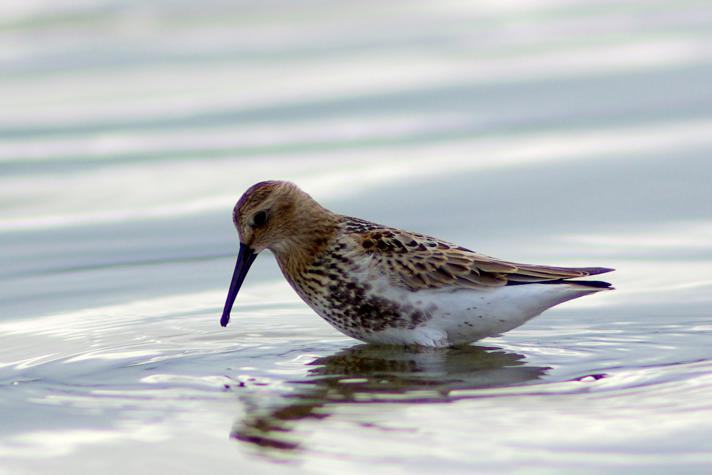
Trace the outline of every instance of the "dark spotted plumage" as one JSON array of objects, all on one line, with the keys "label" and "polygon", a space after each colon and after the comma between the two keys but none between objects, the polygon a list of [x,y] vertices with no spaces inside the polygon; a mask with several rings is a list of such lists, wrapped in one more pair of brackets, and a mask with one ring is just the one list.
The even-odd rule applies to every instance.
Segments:
[{"label": "dark spotted plumage", "polygon": [[[389,227],[356,218],[338,215],[322,207],[293,184],[285,182],[261,182],[249,189],[239,200],[234,210],[234,219],[246,260],[267,247],[273,252],[286,278],[299,295],[322,317],[345,334],[369,342],[413,344],[437,346],[469,342],[515,328],[552,305],[608,288],[609,284],[601,282],[589,285],[567,279],[609,272],[607,268],[569,268],[523,264],[496,259],[430,236]],[[238,262],[222,320],[227,323],[232,304],[252,260],[243,266]],[[541,286],[529,284],[552,283]]]},{"label": "dark spotted plumage", "polygon": [[369,334],[392,328],[414,329],[428,318],[427,312],[409,305],[405,305],[371,293],[372,287],[370,283],[361,280],[355,277],[368,272],[368,264],[362,261],[362,254],[353,248],[358,242],[358,230],[378,226],[371,223],[344,217],[338,232],[320,255],[307,265],[297,274],[292,276],[292,285],[302,298],[319,311],[323,318],[343,332],[356,338],[362,338]]},{"label": "dark spotted plumage", "polygon": [[605,270],[595,268],[577,269],[524,265],[497,260],[444,241],[424,235],[391,228],[356,218],[340,216],[338,226],[327,247],[299,273],[291,276],[294,288],[308,302],[330,323],[348,335],[361,338],[368,334],[389,329],[413,329],[431,318],[429,308],[403,304],[371,292],[369,279],[384,275],[394,285],[413,290],[459,286],[474,288],[497,287],[511,282],[542,281],[552,281],[597,273]]},{"label": "dark spotted plumage", "polygon": [[605,268],[568,268],[514,263],[493,258],[445,241],[425,235],[391,228],[351,217],[342,217],[342,232],[351,236],[355,242],[361,244],[362,252],[373,257],[373,267],[379,267],[382,273],[390,275],[394,285],[401,285],[413,290],[428,288],[439,288],[451,285],[455,285],[475,288],[507,285],[511,283],[518,283],[554,281],[598,274],[612,270]]}]

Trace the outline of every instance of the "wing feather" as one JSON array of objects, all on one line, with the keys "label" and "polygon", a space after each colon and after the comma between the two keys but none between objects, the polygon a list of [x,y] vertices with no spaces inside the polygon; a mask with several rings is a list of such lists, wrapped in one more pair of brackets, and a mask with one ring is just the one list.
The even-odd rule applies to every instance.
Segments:
[{"label": "wing feather", "polygon": [[575,268],[522,264],[496,259],[429,236],[376,225],[358,220],[354,221],[356,228],[349,236],[361,247],[363,253],[371,256],[371,269],[380,275],[388,276],[392,283],[413,290],[455,287],[478,288],[482,289],[502,286],[512,283],[520,284],[553,281],[598,274],[614,270],[605,268]]}]

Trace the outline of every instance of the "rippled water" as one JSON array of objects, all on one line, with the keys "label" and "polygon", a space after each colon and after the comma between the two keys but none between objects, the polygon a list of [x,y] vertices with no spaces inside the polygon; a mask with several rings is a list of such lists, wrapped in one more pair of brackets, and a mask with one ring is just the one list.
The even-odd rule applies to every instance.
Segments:
[{"label": "rippled water", "polygon": [[[708,2],[557,1],[487,2],[211,2],[12,1],[0,6],[0,300],[0,473],[203,473],[496,473],[708,473],[712,462],[712,88],[712,5]],[[333,210],[439,236],[498,257],[546,264],[614,266],[617,291],[564,304],[515,331],[449,352],[368,347],[341,335],[311,313],[283,281],[271,255],[259,257],[245,285],[229,328],[217,324],[237,249],[229,211],[247,185],[264,178],[292,179]]]}]

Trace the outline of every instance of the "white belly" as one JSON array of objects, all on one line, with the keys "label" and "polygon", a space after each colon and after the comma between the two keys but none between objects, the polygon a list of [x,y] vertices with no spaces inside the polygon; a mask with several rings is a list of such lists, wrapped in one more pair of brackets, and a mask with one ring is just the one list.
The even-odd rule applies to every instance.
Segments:
[{"label": "white belly", "polygon": [[441,347],[469,343],[486,337],[495,336],[519,326],[549,308],[566,301],[601,290],[596,288],[591,288],[566,284],[528,284],[481,290],[462,289],[452,290],[425,290],[414,292],[403,289],[381,288],[386,297],[405,304],[409,304],[426,312],[430,318],[414,329],[394,328],[361,337],[362,340],[373,343],[388,344],[419,345],[431,347]]}]

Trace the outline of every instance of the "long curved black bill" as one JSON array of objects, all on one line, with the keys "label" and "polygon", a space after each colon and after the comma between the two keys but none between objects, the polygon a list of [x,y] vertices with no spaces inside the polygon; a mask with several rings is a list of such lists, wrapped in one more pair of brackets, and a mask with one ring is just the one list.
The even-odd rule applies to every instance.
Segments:
[{"label": "long curved black bill", "polygon": [[234,272],[226,301],[220,322],[221,326],[224,327],[228,324],[232,307],[242,284],[249,270],[257,255],[252,249],[243,243],[240,243],[240,247]]}]

